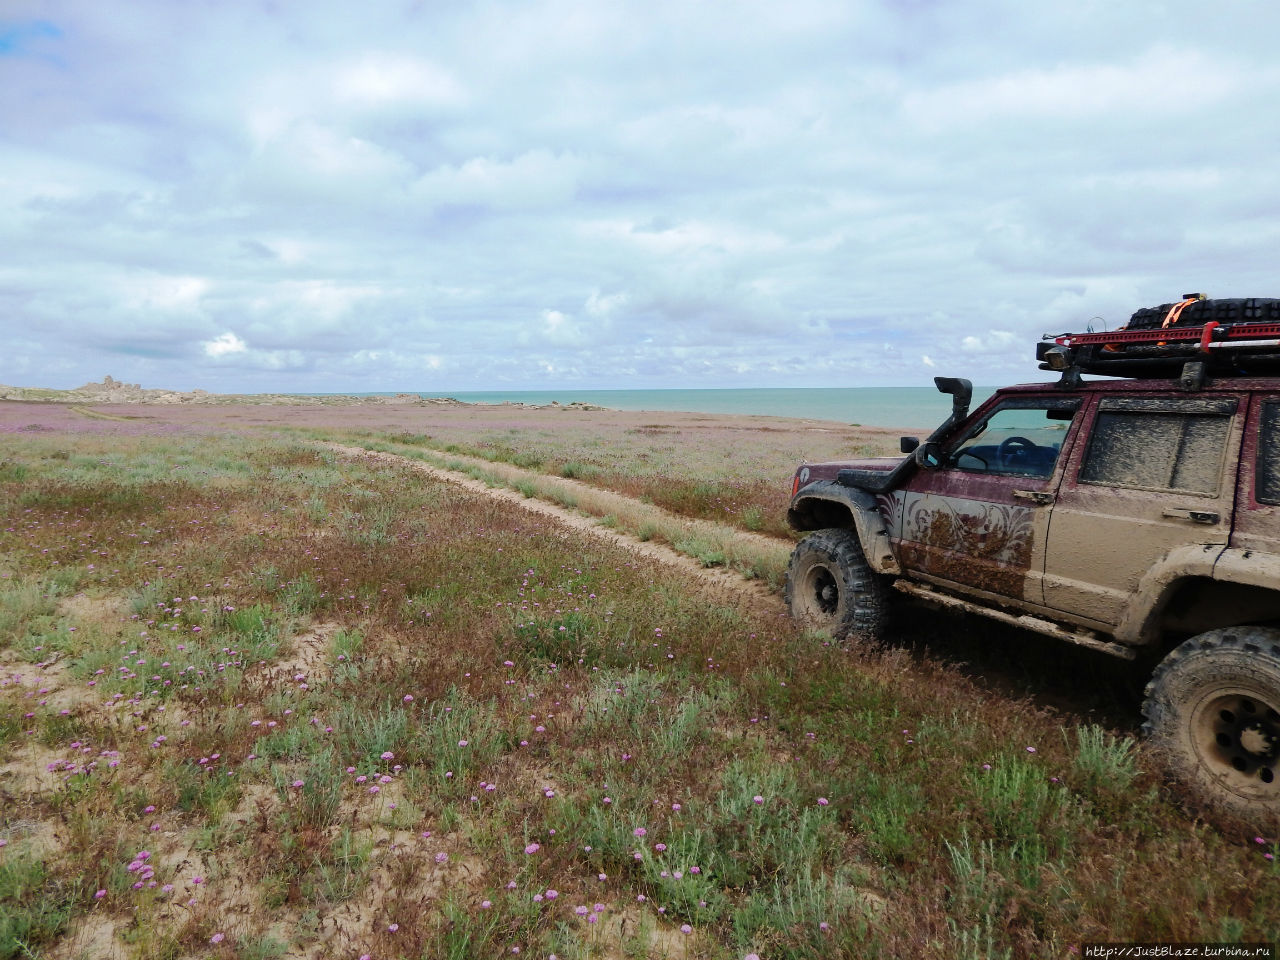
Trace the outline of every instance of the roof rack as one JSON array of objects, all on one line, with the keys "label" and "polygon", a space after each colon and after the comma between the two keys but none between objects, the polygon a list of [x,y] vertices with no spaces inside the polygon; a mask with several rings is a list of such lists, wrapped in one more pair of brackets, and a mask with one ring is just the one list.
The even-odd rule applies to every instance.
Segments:
[{"label": "roof rack", "polygon": [[[1036,347],[1040,369],[1062,371],[1065,380],[1076,383],[1081,373],[1136,378],[1183,377],[1184,385],[1193,390],[1205,376],[1255,376],[1280,374],[1280,320],[1186,323],[1187,314],[1238,313],[1227,305],[1274,302],[1270,301],[1210,301],[1199,295],[1190,295],[1180,303],[1136,312],[1133,319],[1143,321],[1144,329],[1122,328],[1114,332],[1047,335]],[[1152,321],[1146,315],[1167,311],[1163,326],[1146,326]],[[1204,309],[1186,310],[1191,304]],[[1188,363],[1197,367],[1188,372]]]}]

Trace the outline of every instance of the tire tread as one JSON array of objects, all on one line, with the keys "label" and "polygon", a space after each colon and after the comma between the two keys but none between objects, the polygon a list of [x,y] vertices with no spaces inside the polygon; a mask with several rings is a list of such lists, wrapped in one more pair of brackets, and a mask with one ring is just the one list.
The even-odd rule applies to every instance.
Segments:
[{"label": "tire tread", "polygon": [[804,610],[797,609],[796,595],[797,579],[807,571],[813,562],[822,562],[840,573],[837,579],[843,595],[846,591],[852,602],[843,604],[843,616],[833,617],[828,629],[837,640],[852,634],[875,640],[883,638],[888,627],[892,597],[886,580],[870,568],[855,532],[849,529],[831,528],[815,532],[800,542],[793,552],[786,574],[785,595],[789,611],[794,618],[803,619]]},{"label": "tire tread", "polygon": [[[1208,665],[1223,657],[1221,671],[1252,675],[1274,687],[1275,702],[1280,703],[1280,629],[1268,626],[1244,626],[1213,630],[1188,639],[1170,652],[1154,670],[1144,690],[1142,731],[1165,756],[1165,760],[1173,776],[1188,786],[1212,808],[1255,823],[1280,821],[1280,802],[1246,800],[1216,785],[1208,787],[1193,758],[1179,753],[1176,748],[1181,710],[1180,698],[1185,697],[1185,685],[1199,674],[1203,683]],[[1241,659],[1252,661],[1246,671],[1240,668]]]}]

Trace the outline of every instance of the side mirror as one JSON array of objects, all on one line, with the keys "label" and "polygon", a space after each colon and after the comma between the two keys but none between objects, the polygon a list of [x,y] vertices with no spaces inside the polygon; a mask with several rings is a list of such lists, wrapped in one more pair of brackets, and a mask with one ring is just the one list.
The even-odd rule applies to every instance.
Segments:
[{"label": "side mirror", "polygon": [[941,468],[946,461],[940,444],[930,441],[917,447],[914,451],[913,456],[916,464],[921,468],[932,470]]},{"label": "side mirror", "polygon": [[912,436],[900,436],[899,446],[900,452],[904,454],[912,454],[920,445],[920,441],[918,437]]}]

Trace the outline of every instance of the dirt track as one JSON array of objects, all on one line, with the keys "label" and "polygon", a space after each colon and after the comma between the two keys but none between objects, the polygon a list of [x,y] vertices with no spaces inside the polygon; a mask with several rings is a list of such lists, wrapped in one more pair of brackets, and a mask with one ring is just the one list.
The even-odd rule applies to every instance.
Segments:
[{"label": "dirt track", "polygon": [[[601,525],[597,519],[511,490],[490,486],[464,473],[440,468],[403,456],[337,444],[326,444],[329,448],[346,456],[369,459],[420,471],[436,479],[457,485],[471,492],[553,520],[570,529],[611,544],[634,554],[677,569],[713,592],[733,595],[736,603],[746,602],[756,613],[773,616],[787,616],[784,601],[761,581],[748,579],[731,570],[705,567],[696,560],[660,543],[644,541]],[[595,493],[599,491],[577,481],[557,478],[557,484]],[[734,536],[747,537],[776,546],[782,542],[735,530]]]}]

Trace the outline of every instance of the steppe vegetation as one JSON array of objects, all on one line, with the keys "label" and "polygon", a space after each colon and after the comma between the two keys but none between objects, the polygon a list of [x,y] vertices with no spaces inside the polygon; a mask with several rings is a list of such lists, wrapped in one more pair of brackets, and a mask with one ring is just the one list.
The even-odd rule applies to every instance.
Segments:
[{"label": "steppe vegetation", "polygon": [[[785,520],[793,469],[799,461],[896,454],[896,440],[886,432],[827,426],[798,430],[776,425],[730,426],[706,417],[706,423],[676,423],[660,420],[610,430],[575,413],[564,417],[563,429],[520,430],[506,425],[482,430],[434,423],[430,432],[347,430],[304,430],[297,433],[314,438],[337,436],[367,449],[409,457],[578,510],[639,539],[661,541],[709,566],[726,566],[780,590],[793,535]],[[735,531],[768,536],[768,542],[735,535]]]},{"label": "steppe vegetation", "polygon": [[[837,647],[629,553],[403,468],[340,456],[307,435],[127,431],[86,419],[83,432],[60,427],[5,435],[0,477],[0,957],[532,957],[589,958],[1059,957],[1095,940],[1276,941],[1280,876],[1274,836],[1240,836],[1200,823],[1128,733],[1087,720],[1069,676],[1054,693],[1059,711],[992,689],[905,640],[883,651]],[[626,488],[624,462],[584,448],[525,446],[513,436],[506,458],[549,473],[572,474],[682,512],[750,529],[749,506],[776,523],[776,491],[745,494],[726,510],[724,492],[762,475],[754,448],[714,473],[695,449],[678,450]],[[722,485],[685,510],[654,491],[702,482]],[[974,634],[954,620],[917,620],[909,630]],[[791,459],[770,466],[784,501]]]},{"label": "steppe vegetation", "polygon": [[420,446],[366,439],[356,446],[333,444],[331,448],[346,453],[372,452],[389,456],[392,462],[417,463],[469,478],[490,488],[503,487],[530,499],[537,499],[564,509],[578,526],[577,517],[592,518],[603,527],[626,534],[639,541],[660,543],[694,560],[703,567],[724,567],[751,579],[760,578],[776,591],[781,590],[792,545],[790,540],[758,534],[727,524],[675,514],[646,500],[638,500],[596,484],[569,477],[524,469],[507,463],[452,453],[440,453]]},{"label": "steppe vegetation", "polygon": [[635,424],[620,430],[606,430],[576,414],[567,414],[562,428],[525,431],[511,427],[452,429],[438,425],[420,433],[405,431],[365,434],[364,442],[396,448],[466,456],[578,481],[627,496],[675,514],[782,537],[790,536],[785,517],[792,472],[800,460],[897,455],[897,439],[887,433],[835,425],[797,430],[794,423],[730,428],[709,417],[702,423],[674,423],[652,413],[653,422]]}]

